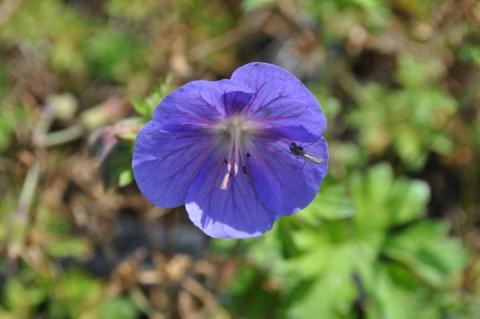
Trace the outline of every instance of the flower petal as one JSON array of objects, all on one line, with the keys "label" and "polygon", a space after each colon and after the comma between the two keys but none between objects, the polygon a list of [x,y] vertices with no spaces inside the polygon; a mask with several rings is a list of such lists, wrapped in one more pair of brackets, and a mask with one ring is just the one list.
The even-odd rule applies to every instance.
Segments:
[{"label": "flower petal", "polygon": [[266,134],[276,138],[280,137],[285,138],[298,143],[309,143],[318,140],[318,134],[314,134],[306,129],[303,123],[299,122],[298,118],[303,116],[304,112],[308,109],[307,105],[301,101],[290,98],[283,98],[276,102],[274,107],[261,107],[256,113],[249,115],[259,123],[261,128]]},{"label": "flower petal", "polygon": [[223,95],[223,103],[225,107],[226,113],[227,115],[231,115],[231,114],[240,112],[251,100],[253,96],[253,93],[249,93],[241,91],[230,91],[232,92],[228,92]]},{"label": "flower petal", "polygon": [[[320,136],[326,128],[327,124],[326,119],[321,110],[319,104],[316,99],[300,81],[296,77],[286,70],[275,65],[266,63],[254,62],[238,68],[233,74],[231,79],[244,84],[251,88],[255,93],[253,100],[250,104],[249,109],[250,113],[266,112],[269,110],[274,113],[280,112],[279,110],[288,106],[289,102],[295,101],[301,101],[305,108],[300,112],[296,118],[308,131],[315,135]],[[295,103],[296,108],[301,103]]]},{"label": "flower petal", "polygon": [[244,238],[258,236],[271,228],[275,219],[275,214],[261,203],[249,176],[241,172],[230,179],[227,190],[221,190],[220,187],[223,178],[226,172],[226,166],[222,164],[222,157],[213,155],[202,169],[195,179],[187,193],[186,208],[190,218],[195,225],[200,228],[211,237]]},{"label": "flower petal", "polygon": [[305,151],[313,155],[323,163],[319,164],[315,163],[290,153],[288,141],[258,141],[256,144],[256,149],[252,151],[252,157],[248,163],[248,169],[257,192],[264,206],[268,207],[275,211],[277,217],[284,215],[290,215],[306,207],[313,200],[319,189],[319,185],[327,174],[328,166],[328,146],[326,140],[321,136],[317,142],[311,145],[305,146]]},{"label": "flower petal", "polygon": [[186,194],[189,186],[204,164],[213,148],[214,139],[210,136],[197,130],[171,132],[163,130],[160,124],[156,121],[150,121],[141,130],[136,140],[133,155],[132,166],[136,182],[138,186],[146,198],[157,206],[166,208],[179,206],[185,203]]},{"label": "flower petal", "polygon": [[230,80],[222,80],[218,81],[192,81],[180,87],[165,97],[154,113],[153,120],[158,121],[164,130],[175,130],[179,127],[205,127],[225,117],[226,113],[224,105],[224,94],[231,92],[243,92],[246,94],[253,94],[252,90],[241,83]]}]

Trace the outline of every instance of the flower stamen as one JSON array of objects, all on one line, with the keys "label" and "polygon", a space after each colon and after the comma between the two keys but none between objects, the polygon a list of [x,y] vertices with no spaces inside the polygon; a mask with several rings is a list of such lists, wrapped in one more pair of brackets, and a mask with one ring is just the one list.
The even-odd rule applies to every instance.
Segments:
[{"label": "flower stamen", "polygon": [[229,147],[228,154],[224,161],[227,166],[227,170],[225,175],[222,180],[220,187],[221,190],[227,190],[231,177],[237,176],[240,166],[243,173],[247,175],[247,169],[245,164],[247,159],[248,159],[252,156],[248,153],[244,154],[242,150],[242,143],[245,143],[245,139],[250,135],[253,128],[252,123],[248,123],[243,116],[235,116],[230,118],[219,127],[220,131],[224,134],[228,134],[227,140],[228,138]]},{"label": "flower stamen", "polygon": [[220,188],[222,190],[226,190],[228,186],[228,181],[229,183],[230,178],[232,175],[230,171],[227,171],[227,172],[222,181]]}]

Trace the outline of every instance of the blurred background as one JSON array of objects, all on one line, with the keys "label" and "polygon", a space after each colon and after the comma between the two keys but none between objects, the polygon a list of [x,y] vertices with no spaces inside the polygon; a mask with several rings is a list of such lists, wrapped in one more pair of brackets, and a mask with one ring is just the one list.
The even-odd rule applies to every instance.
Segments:
[{"label": "blurred background", "polygon": [[[0,318],[100,318],[312,318],[433,319],[480,318],[480,3],[475,0],[134,0],[0,0]],[[191,224],[182,207],[170,211],[154,207],[141,196],[132,178],[130,166],[133,139],[165,94],[189,80],[227,78],[236,67],[251,61],[266,61],[287,68],[303,81],[317,97],[329,121],[327,135],[331,157],[329,175],[313,203],[302,212],[277,222],[273,230],[259,238],[246,240],[209,239]]]}]

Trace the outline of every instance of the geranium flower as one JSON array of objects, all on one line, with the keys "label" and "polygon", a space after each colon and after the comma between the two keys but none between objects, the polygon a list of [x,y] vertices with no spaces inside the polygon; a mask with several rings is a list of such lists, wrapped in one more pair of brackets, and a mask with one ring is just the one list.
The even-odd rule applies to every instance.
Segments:
[{"label": "geranium flower", "polygon": [[[229,79],[217,81],[192,81],[180,87],[164,98],[156,110],[152,120],[145,125],[136,139],[132,163],[135,179],[145,197],[159,207],[172,208],[185,204],[189,217],[196,226],[212,237],[224,237],[241,238],[258,236],[270,229],[277,218],[298,212],[313,200],[327,171],[328,158],[327,143],[322,135],[326,127],[326,120],[317,101],[301,82],[286,70],[271,64],[254,62],[238,68]],[[301,154],[303,150],[318,160],[313,162]]]}]

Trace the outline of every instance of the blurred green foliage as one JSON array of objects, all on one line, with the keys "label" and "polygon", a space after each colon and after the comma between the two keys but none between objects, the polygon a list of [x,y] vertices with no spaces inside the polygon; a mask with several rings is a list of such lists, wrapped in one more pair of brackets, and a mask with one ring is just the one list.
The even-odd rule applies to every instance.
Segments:
[{"label": "blurred green foliage", "polygon": [[[253,0],[107,1],[5,0],[0,6],[0,262],[1,273],[0,319],[47,318],[278,318],[344,318],[399,319],[476,318],[480,312],[480,250],[479,246],[480,150],[480,5],[474,1],[354,0]],[[168,224],[168,213],[154,210],[137,194],[130,165],[133,142],[140,127],[151,118],[158,104],[174,87],[193,79],[227,78],[238,65],[253,60],[263,60],[289,67],[316,94],[329,121],[327,135],[331,157],[329,175],[312,204],[297,215],[281,219],[270,232],[259,238],[241,241],[212,239],[205,248],[198,248],[199,237],[183,231],[184,224]],[[139,262],[129,245],[148,252],[148,257]],[[190,248],[178,251],[172,243],[188,241],[194,238]],[[143,221],[137,225],[125,218],[128,213]],[[97,263],[110,269],[94,272],[90,266]],[[190,258],[199,263],[191,269],[185,266]],[[168,232],[176,233],[174,241],[166,237]],[[47,142],[55,133],[56,143]],[[155,229],[158,220],[166,225]]]},{"label": "blurred green foliage", "polygon": [[388,147],[392,147],[394,152],[411,168],[421,168],[430,152],[446,154],[453,149],[452,141],[445,129],[448,119],[456,112],[458,107],[455,99],[436,85],[435,81],[438,77],[438,66],[426,59],[422,61],[410,56],[401,56],[399,63],[399,68],[395,77],[402,89],[390,89],[375,83],[360,87],[357,94],[358,108],[353,111],[348,118],[352,124],[359,132],[361,145],[373,154],[384,153]]},{"label": "blurred green foliage", "polygon": [[[360,310],[367,318],[440,318],[448,316],[468,316],[474,314],[454,308],[455,299],[450,300],[449,291],[460,284],[458,274],[466,266],[467,254],[459,240],[448,238],[448,227],[443,222],[424,220],[429,194],[429,186],[419,180],[395,179],[391,168],[386,163],[370,168],[366,174],[355,174],[349,180],[346,188],[338,182],[329,181],[322,189],[314,202],[298,216],[286,219],[277,224],[272,232],[260,239],[246,243],[247,250],[260,268],[265,270],[282,288],[278,293],[281,305],[276,316],[296,318],[317,318],[320,313],[327,318],[351,318]],[[245,299],[252,289],[247,286],[259,284],[244,278],[245,274],[240,273],[235,285],[242,285]],[[258,318],[266,317],[271,307],[256,310]]]},{"label": "blurred green foliage", "polygon": [[15,126],[21,123],[27,127],[29,123],[25,122],[27,118],[25,111],[21,108],[17,107],[11,107],[3,106],[1,110],[2,114],[0,118],[0,154],[8,150],[11,143],[12,135]]},{"label": "blurred green foliage", "polygon": [[[2,260],[3,269],[7,272],[18,268],[17,275],[6,279],[2,294],[2,303],[0,307],[0,318],[10,319],[25,319],[41,315],[51,318],[136,318],[139,309],[128,298],[120,296],[114,297],[107,297],[105,283],[76,267],[64,271],[61,266],[61,261],[67,262],[71,258],[85,259],[90,253],[89,243],[86,238],[77,234],[71,229],[71,225],[64,216],[41,207],[38,213],[37,220],[30,232],[30,240],[36,244],[30,243],[26,250],[30,250],[31,257],[16,265],[9,261]],[[3,206],[1,212],[4,226],[9,224],[8,218],[12,218],[15,213],[9,211],[10,207]],[[6,233],[1,232],[0,239],[4,242]]]},{"label": "blurred green foliage", "polygon": [[38,314],[42,313],[50,318],[120,318],[124,319],[135,318],[139,315],[138,308],[127,297],[120,297],[108,298],[103,296],[103,287],[101,282],[78,270],[71,270],[55,277],[51,277],[40,274],[31,269],[25,269],[19,276],[8,281],[4,289],[4,307],[0,308],[0,318],[11,319],[31,318]]}]

